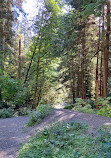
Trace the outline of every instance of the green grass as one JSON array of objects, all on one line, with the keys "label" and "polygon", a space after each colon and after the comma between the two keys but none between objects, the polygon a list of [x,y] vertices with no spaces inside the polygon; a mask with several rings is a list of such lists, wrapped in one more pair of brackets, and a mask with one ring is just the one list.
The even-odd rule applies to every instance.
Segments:
[{"label": "green grass", "polygon": [[105,130],[100,130],[97,136],[89,136],[87,130],[88,130],[87,126],[83,125],[79,123],[69,122],[71,123],[58,123],[48,129],[43,129],[45,130],[39,133],[28,143],[23,146],[20,150],[18,158],[110,158],[111,156],[111,133]]}]

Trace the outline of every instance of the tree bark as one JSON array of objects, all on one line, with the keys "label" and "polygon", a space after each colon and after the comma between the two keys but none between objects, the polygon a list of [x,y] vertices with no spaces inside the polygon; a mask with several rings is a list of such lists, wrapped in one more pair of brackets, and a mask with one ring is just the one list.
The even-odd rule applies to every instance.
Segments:
[{"label": "tree bark", "polygon": [[78,69],[80,69],[78,65],[77,78],[77,82],[76,95],[78,98],[82,95],[80,93],[81,91],[81,82],[82,84],[81,79],[81,71]]},{"label": "tree bark", "polygon": [[[4,29],[4,20],[3,22],[0,27],[1,27],[1,31],[0,44],[0,77],[3,77],[4,63],[4,48],[5,42]],[[0,85],[0,102],[2,102],[2,90]],[[0,18],[3,19],[2,11],[1,10]],[[0,78],[0,84],[2,84],[2,80]]]},{"label": "tree bark", "polygon": [[26,83],[29,73],[33,60],[34,57],[36,52],[37,44],[38,43],[36,43],[32,56],[31,60],[29,64],[29,66],[27,70],[26,77],[25,75],[24,85]]},{"label": "tree bark", "polygon": [[[82,99],[84,99],[85,101],[86,97],[86,86],[85,83],[86,85],[85,78],[85,46],[86,48],[85,43],[86,45],[85,36],[85,29],[83,30],[82,39],[82,60],[81,65],[82,79]],[[84,105],[83,104],[83,106],[84,106]]]},{"label": "tree bark", "polygon": [[103,13],[102,17],[103,21],[102,28],[102,43],[103,57],[103,91],[102,89],[103,93],[103,98],[105,98],[106,100],[107,96],[107,83],[106,85],[107,81],[107,77],[105,76],[107,76],[106,67],[106,54],[105,41],[105,30],[104,29],[105,25],[104,12],[104,5],[103,7]]},{"label": "tree bark", "polygon": [[[98,104],[99,90],[99,82],[98,78],[99,80],[98,71],[98,64],[99,58],[99,54],[100,53],[98,52],[97,57],[96,71],[96,82],[95,87],[96,85],[95,90],[96,90],[95,94],[97,95],[95,95],[96,101],[96,109],[98,109]],[[100,47],[100,19],[99,22],[99,30],[98,41],[98,45],[97,52],[98,50],[99,51]]]},{"label": "tree bark", "polygon": [[41,99],[41,95],[42,87],[40,87],[39,94],[38,95],[37,106],[39,106],[39,103]]},{"label": "tree bark", "polygon": [[102,84],[103,86],[102,77],[103,77],[102,66],[103,59],[102,56],[102,51],[101,53],[101,57],[100,70],[100,96],[102,96]]},{"label": "tree bark", "polygon": [[96,109],[98,109],[98,101],[99,91],[99,87],[98,74],[98,62],[99,54],[97,54],[97,58],[96,71]]},{"label": "tree bark", "polygon": [[103,76],[103,96],[106,100],[107,96],[107,90],[108,76],[108,67],[109,53],[109,45],[110,41],[109,43],[110,39],[110,0],[108,0],[106,1],[107,11],[107,17],[106,15],[107,25],[106,36],[103,34],[105,34],[104,31],[104,22],[105,24],[104,19],[104,7],[103,10],[103,29],[102,27],[103,36],[105,36],[105,41],[102,42],[104,42],[103,45],[103,73],[104,71]]},{"label": "tree bark", "polygon": [[34,95],[32,107],[32,109],[34,109],[36,104],[36,100],[37,90],[38,82],[39,70],[40,58],[38,57],[37,65],[36,72],[36,82],[35,86]]},{"label": "tree bark", "polygon": [[109,51],[110,37],[110,0],[108,0],[106,1],[107,7],[107,26],[106,39],[106,69],[105,67],[106,71],[106,94],[105,99],[107,96],[107,91],[108,77],[108,67],[109,55]]},{"label": "tree bark", "polygon": [[19,35],[19,51],[18,64],[18,78],[21,79],[21,37]]}]

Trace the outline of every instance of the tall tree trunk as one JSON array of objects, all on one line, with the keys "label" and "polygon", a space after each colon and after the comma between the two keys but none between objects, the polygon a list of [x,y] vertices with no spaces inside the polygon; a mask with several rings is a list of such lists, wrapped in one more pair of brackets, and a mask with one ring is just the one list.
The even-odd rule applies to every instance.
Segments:
[{"label": "tall tree trunk", "polygon": [[72,96],[73,105],[75,101],[75,96],[74,83],[74,77],[73,79],[74,75],[72,70],[72,66],[71,68],[72,64],[71,66],[69,64],[69,71],[70,81],[70,85]]},{"label": "tall tree trunk", "polygon": [[101,53],[101,57],[100,70],[100,95],[101,97],[103,92],[102,91],[103,82],[101,81],[103,81],[102,78],[103,77],[102,66],[103,59],[102,58],[102,51]]},{"label": "tall tree trunk", "polygon": [[[4,24],[5,20],[3,18],[2,12],[1,10],[0,19],[3,19],[4,21],[0,23],[2,23],[0,27],[1,27],[1,31],[0,29],[1,32],[0,43],[0,76],[2,79],[4,67],[4,48],[5,42],[4,29]],[[1,85],[0,88],[0,102],[2,102],[2,92]],[[0,85],[2,84],[2,80],[0,78]]]},{"label": "tall tree trunk", "polygon": [[105,41],[105,33],[104,26],[105,28],[104,24],[105,26],[104,13],[104,5],[103,8],[103,12],[102,19],[103,17],[102,31],[102,43],[103,57],[103,96],[106,100],[107,96],[107,76],[106,63],[107,63],[106,60],[106,54]]},{"label": "tall tree trunk", "polygon": [[38,43],[36,43],[32,56],[31,60],[29,64],[29,66],[27,70],[26,76],[25,77],[24,84],[25,84],[28,78],[29,73],[33,60],[34,57],[36,52],[37,44]]},{"label": "tall tree trunk", "polygon": [[[42,40],[42,36],[39,31],[38,37],[34,48],[34,49],[30,63],[29,64],[29,68],[28,66],[27,72],[25,77],[24,84],[25,84],[28,78],[29,73],[33,60],[33,59],[35,55],[38,42],[41,37]],[[43,17],[43,12],[42,14],[42,19]],[[41,25],[42,27],[42,22]]]},{"label": "tall tree trunk", "polygon": [[[40,57],[38,57],[36,71],[36,80],[34,94],[33,103],[32,108],[34,109],[36,105],[36,98],[37,100],[36,96],[37,98],[37,93],[38,83],[39,71],[40,61]],[[38,53],[39,55],[40,53],[40,51],[42,46],[42,42],[40,42]]]},{"label": "tall tree trunk", "polygon": [[95,91],[96,97],[95,95],[96,101],[96,109],[98,109],[98,104],[99,90],[99,82],[98,78],[99,80],[98,71],[98,66],[99,56],[99,52],[98,52],[100,48],[100,19],[99,21],[99,29],[98,42],[98,46],[97,50],[98,54],[97,52],[97,58],[96,71],[96,82],[95,86],[97,87],[95,87],[96,93]]},{"label": "tall tree trunk", "polygon": [[[111,3],[110,0],[106,0],[106,4],[107,4],[107,32],[106,32],[106,93],[107,93],[107,84],[108,84],[108,61],[109,61],[109,43],[110,43],[110,14],[111,12],[110,12],[110,6],[111,4],[110,4]],[[107,95],[107,94],[106,95]],[[107,96],[106,96],[107,97]]]},{"label": "tall tree trunk", "polygon": [[72,100],[74,105],[75,101],[75,96],[76,98],[75,93],[75,73],[73,71],[73,77],[72,81],[73,79],[72,86],[72,94],[73,100]]},{"label": "tall tree trunk", "polygon": [[18,78],[21,79],[21,37],[19,35],[19,51],[18,64]]},{"label": "tall tree trunk", "polygon": [[[75,102],[75,75],[73,63],[73,58],[70,59],[70,57],[67,57],[67,61],[70,61],[68,63],[69,71],[70,83],[70,87],[72,95],[72,101],[74,105]],[[71,55],[72,55],[72,54],[71,53]]]},{"label": "tall tree trunk", "polygon": [[36,81],[35,86],[34,95],[33,102],[32,109],[34,109],[36,105],[36,101],[37,93],[38,82],[39,70],[40,58],[38,57],[37,65],[36,72]]},{"label": "tall tree trunk", "polygon": [[[86,85],[85,78],[85,50],[86,46],[85,43],[86,45],[85,36],[85,29],[83,30],[82,41],[82,60],[81,65],[82,79],[82,99],[84,99],[85,101],[86,97],[86,86],[85,83]],[[83,106],[84,106],[84,105],[83,104]]]},{"label": "tall tree trunk", "polygon": [[42,87],[40,87],[40,88],[37,101],[37,106],[39,106],[39,103],[41,99],[41,95]]},{"label": "tall tree trunk", "polygon": [[[103,96],[106,100],[107,96],[107,90],[108,76],[108,67],[109,53],[109,48],[110,34],[110,0],[106,0],[107,12],[106,21],[107,19],[107,28],[105,41],[103,47],[103,73],[104,71],[103,78]],[[102,28],[103,36],[105,34],[104,31],[104,7],[103,10],[103,30]]]},{"label": "tall tree trunk", "polygon": [[81,82],[82,84],[81,79],[81,73],[79,69],[79,65],[78,67],[77,76],[77,82],[76,95],[78,98],[82,95],[80,93],[81,91]]},{"label": "tall tree trunk", "polygon": [[96,93],[96,109],[98,109],[98,103],[99,91],[99,86],[98,73],[98,63],[99,57],[99,53],[97,54],[97,58],[96,71],[96,89],[95,87]]},{"label": "tall tree trunk", "polygon": [[[37,46],[39,39],[40,33],[40,31],[35,45],[34,50],[32,55],[31,60],[29,64],[29,66],[27,70],[25,78],[24,83],[25,84],[28,78],[29,72],[34,58],[36,51]],[[41,37],[42,39],[42,36]]]},{"label": "tall tree trunk", "polygon": [[[76,98],[75,93],[75,89],[76,85],[75,87],[76,75],[76,71],[74,69],[74,63],[72,59],[72,94],[73,100],[72,100],[74,105],[75,101],[75,96]],[[71,53],[71,55],[72,55],[72,54]]]},{"label": "tall tree trunk", "polygon": [[82,78],[82,99],[85,99],[85,86],[84,73],[84,61],[82,58],[81,65]]},{"label": "tall tree trunk", "polygon": [[[2,79],[3,75],[3,72],[4,68],[3,63],[4,49],[4,41],[5,40],[1,39],[0,50],[0,54],[1,52],[0,57],[0,76]],[[2,102],[2,92],[1,85],[0,88],[0,102]],[[2,80],[0,79],[0,85],[2,84]]]},{"label": "tall tree trunk", "polygon": [[[3,74],[3,48],[2,41],[0,47],[1,47],[0,50],[1,48],[0,52],[1,50],[0,59],[0,78],[1,78],[2,78]],[[0,88],[0,102],[2,102],[2,92],[1,85]],[[0,86],[2,83],[2,80],[0,79]]]},{"label": "tall tree trunk", "polygon": [[[85,100],[87,96],[87,84],[86,86],[87,80],[87,64],[86,66],[87,62],[86,57],[86,51],[84,54],[84,79],[85,85],[84,83],[85,87]],[[86,42],[86,41],[85,40],[85,42]],[[86,47],[86,46],[85,45],[85,47]]]}]

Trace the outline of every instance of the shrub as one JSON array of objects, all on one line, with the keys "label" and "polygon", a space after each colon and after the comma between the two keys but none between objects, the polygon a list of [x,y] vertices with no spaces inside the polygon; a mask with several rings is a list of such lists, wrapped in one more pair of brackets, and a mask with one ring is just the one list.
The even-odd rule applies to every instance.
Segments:
[{"label": "shrub", "polygon": [[30,106],[29,108],[25,107],[22,107],[17,110],[16,111],[14,115],[17,116],[27,116],[28,115],[30,111]]},{"label": "shrub", "polygon": [[[89,99],[87,102],[86,102],[81,99],[82,98],[78,98],[77,97],[76,102],[74,105],[73,111],[74,110],[78,110],[76,111],[84,112],[88,113],[101,115],[104,116],[111,117],[111,108],[110,101],[109,103],[110,98],[108,98],[105,100],[104,98],[100,97],[98,97],[98,103],[100,110],[92,109],[92,107],[89,103],[88,105],[88,101],[90,103]],[[82,107],[82,105],[83,104],[86,106]],[[94,107],[94,103],[93,101],[93,105]]]},{"label": "shrub", "polygon": [[86,126],[79,123],[69,122],[71,123],[59,123],[55,124],[49,128],[39,133],[28,143],[23,146],[20,151],[19,154],[18,158],[34,158],[32,157],[39,158],[71,158],[77,158],[81,157],[88,158],[97,158],[101,157],[102,158],[107,157],[111,157],[111,134],[103,130],[100,131],[98,135],[99,136],[92,136],[88,135]]},{"label": "shrub", "polygon": [[107,96],[107,100],[109,101],[109,104],[111,104],[111,96],[110,96],[108,98]]},{"label": "shrub", "polygon": [[97,102],[97,103],[99,107],[100,108],[106,105],[109,105],[109,102],[107,98],[106,100],[102,97],[98,97]]},{"label": "shrub", "polygon": [[5,109],[7,108],[2,108],[4,109],[0,109],[0,118],[9,118],[13,116],[14,112],[15,111],[11,108]]},{"label": "shrub", "polygon": [[11,78],[8,74],[5,74],[1,79],[2,81],[0,87],[1,85],[2,95],[2,99],[9,107],[11,106],[15,106],[15,108],[18,108],[25,103],[25,101],[27,98],[29,91],[27,88],[23,88],[22,82],[20,80]]},{"label": "shrub", "polygon": [[72,109],[73,107],[73,105],[67,105],[63,108],[66,109]]},{"label": "shrub", "polygon": [[111,111],[110,98],[105,99],[107,100],[102,99],[104,100],[101,102],[101,106],[99,111],[96,113],[99,115],[110,117],[111,117]]},{"label": "shrub", "polygon": [[73,105],[77,106],[84,105],[87,103],[81,98],[76,98],[75,100],[75,104]]},{"label": "shrub", "polygon": [[96,108],[96,105],[94,100],[88,99],[87,98],[87,103],[90,104],[92,109]]},{"label": "shrub", "polygon": [[[81,98],[76,98],[76,104],[75,102],[73,110],[76,110],[82,112],[90,113],[95,114],[96,112],[97,111],[91,108],[93,107]],[[81,106],[84,105],[84,107]]]},{"label": "shrub", "polygon": [[31,111],[29,115],[30,117],[30,119],[28,123],[27,124],[28,126],[32,126],[37,123],[38,123],[49,114],[52,110],[53,109],[52,106],[48,105],[40,105],[40,106],[36,108],[36,110]]},{"label": "shrub", "polygon": [[77,110],[78,111],[87,113],[96,114],[96,110],[92,109],[91,105],[89,104],[88,104],[83,107],[80,105],[74,107],[73,110]]},{"label": "shrub", "polygon": [[6,102],[2,102],[4,101],[0,102],[0,109],[6,108],[10,108],[9,107]]},{"label": "shrub", "polygon": [[111,117],[111,105],[106,105],[102,107],[97,113],[99,115],[110,117]]}]

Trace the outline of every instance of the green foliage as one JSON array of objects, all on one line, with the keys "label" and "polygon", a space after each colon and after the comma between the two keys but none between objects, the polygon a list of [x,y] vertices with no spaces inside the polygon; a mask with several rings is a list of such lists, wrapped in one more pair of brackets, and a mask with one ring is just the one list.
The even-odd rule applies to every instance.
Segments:
[{"label": "green foliage", "polygon": [[77,122],[72,122],[68,123],[57,123],[53,125],[49,128],[39,133],[28,143],[23,146],[20,151],[19,154],[18,158],[27,158],[25,157],[34,158],[32,157],[41,158],[74,158],[78,157],[91,158],[97,158],[101,157],[102,158],[107,157],[111,157],[111,134],[104,130],[100,130],[98,136],[89,136],[87,133],[87,126],[81,124]]},{"label": "green foliage", "polygon": [[103,0],[93,0],[92,2],[94,3],[90,3],[85,6],[85,9],[82,13],[82,15],[88,16],[93,14],[97,15],[97,16],[101,14],[101,11],[105,1]]},{"label": "green foliage", "polygon": [[101,106],[105,104],[105,99],[102,97],[98,97],[97,102],[98,105]]},{"label": "green foliage", "polygon": [[[98,97],[98,103],[100,110],[94,109],[95,105],[96,106],[94,101],[90,100],[89,99],[85,101],[83,100],[81,99],[83,98],[76,98],[76,103],[73,105],[68,105],[63,109],[71,109],[76,110],[82,112],[88,113],[101,115],[104,116],[111,117],[111,106],[109,101],[110,99],[110,97],[108,97],[106,101],[104,98],[100,97]],[[82,106],[83,105],[85,106]]]},{"label": "green foliage", "polygon": [[8,118],[13,116],[14,112],[15,111],[11,108],[6,108],[8,109],[4,108],[2,109],[0,109],[0,118]]},{"label": "green foliage", "polygon": [[[73,110],[77,110],[77,111],[89,113],[96,114],[96,110],[91,108],[93,107],[88,103],[89,101],[90,100],[86,101],[88,100],[85,101],[81,98],[76,98],[76,101],[75,99],[76,103],[75,102],[74,106]],[[82,106],[83,105],[85,106]]]},{"label": "green foliage", "polygon": [[51,12],[52,12],[53,16],[57,16],[60,10],[59,6],[55,0],[45,0],[45,4],[48,11]]},{"label": "green foliage", "polygon": [[100,109],[97,113],[99,115],[110,117],[111,117],[111,105],[106,105],[101,108]]},{"label": "green foliage", "polygon": [[22,107],[18,109],[17,109],[14,115],[17,116],[27,116],[29,113],[31,109],[30,107]]},{"label": "green foliage", "polygon": [[[57,53],[58,48],[59,49],[57,46],[59,42],[56,40],[58,40],[58,36],[57,32],[58,28],[58,19],[60,11],[59,5],[58,5],[57,1],[53,0],[46,0],[42,2],[44,6],[44,9],[41,9],[39,14],[38,14],[36,19],[34,22],[34,31],[36,35],[33,39],[31,45],[30,50],[27,54],[27,59],[29,60],[28,65],[29,67],[30,60],[31,62],[33,52],[35,52],[33,59],[33,61],[30,67],[30,71],[28,75],[28,82],[27,82],[33,92],[34,93],[35,93],[36,98],[33,98],[35,103],[39,104],[44,103],[42,104],[48,103],[49,104],[55,101],[53,95],[56,91],[54,88],[56,87],[54,81],[55,79],[56,81],[58,73],[56,70],[58,66],[58,61],[61,59],[56,59],[58,51]],[[53,93],[51,90],[52,88],[54,91]],[[38,65],[37,63],[38,60]],[[36,45],[36,49],[35,47]]]},{"label": "green foliage", "polygon": [[5,102],[10,106],[15,106],[15,108],[23,105],[29,96],[28,94],[29,92],[27,88],[23,88],[22,83],[20,80],[14,79],[9,76],[9,75],[6,74],[1,78],[2,82],[1,87],[2,93],[2,97]]},{"label": "green foliage", "polygon": [[85,105],[87,103],[81,98],[76,98],[75,101],[75,106]]},{"label": "green foliage", "polygon": [[0,109],[7,108],[9,107],[6,102],[2,102],[4,101],[0,102]]},{"label": "green foliage", "polygon": [[32,126],[38,123],[49,114],[52,110],[53,109],[52,106],[48,105],[40,105],[40,106],[36,108],[36,110],[31,111],[29,115],[30,117],[30,119],[28,123],[27,124],[28,126]]},{"label": "green foliage", "polygon": [[71,2],[71,4],[75,9],[79,9],[81,11],[81,15],[88,16],[93,14],[98,15],[100,15],[101,10],[103,5],[105,1],[106,0],[87,0],[89,1],[85,0],[84,1],[82,0],[75,1],[71,0],[70,4]]},{"label": "green foliage", "polygon": [[[96,114],[104,116],[111,117],[111,106],[109,101],[110,99],[110,97],[105,100],[104,98],[100,97],[98,97],[98,102],[97,102],[99,106],[100,110],[93,109],[94,106],[95,108],[95,103],[90,100],[86,100],[86,102],[80,98],[78,98],[76,99],[76,103],[74,104],[74,108],[71,109],[76,110],[78,111],[87,113]],[[90,104],[88,103],[92,103],[92,105]],[[84,107],[81,106],[84,105]]]},{"label": "green foliage", "polygon": [[65,105],[64,109],[72,109],[74,105]]},{"label": "green foliage", "polygon": [[83,107],[80,105],[78,105],[74,106],[73,110],[77,110],[78,111],[87,113],[96,114],[96,110],[94,108],[93,110],[90,104],[88,104]]},{"label": "green foliage", "polygon": [[93,110],[96,106],[95,101],[90,99],[87,99],[87,103],[91,105],[91,106]]},{"label": "green foliage", "polygon": [[4,77],[3,75],[1,88],[2,90],[2,96],[3,100],[7,101],[8,102],[14,99],[15,96],[18,91],[19,84],[17,80],[15,80],[12,78],[11,78],[6,74]]},{"label": "green foliage", "polygon": [[109,105],[111,102],[111,96],[110,96],[108,98],[107,96],[107,100],[109,101]]},{"label": "green foliage", "polygon": [[99,153],[100,157],[104,157],[109,158],[111,157],[111,133],[106,129],[100,129],[99,131],[99,135],[97,137],[97,142],[100,142],[101,143],[100,154]]},{"label": "green foliage", "polygon": [[99,115],[110,117],[111,117],[111,108],[110,101],[110,97],[109,97],[105,100],[104,98],[100,97],[98,98],[98,102],[97,102],[99,106],[99,110],[100,109],[97,113]]}]

